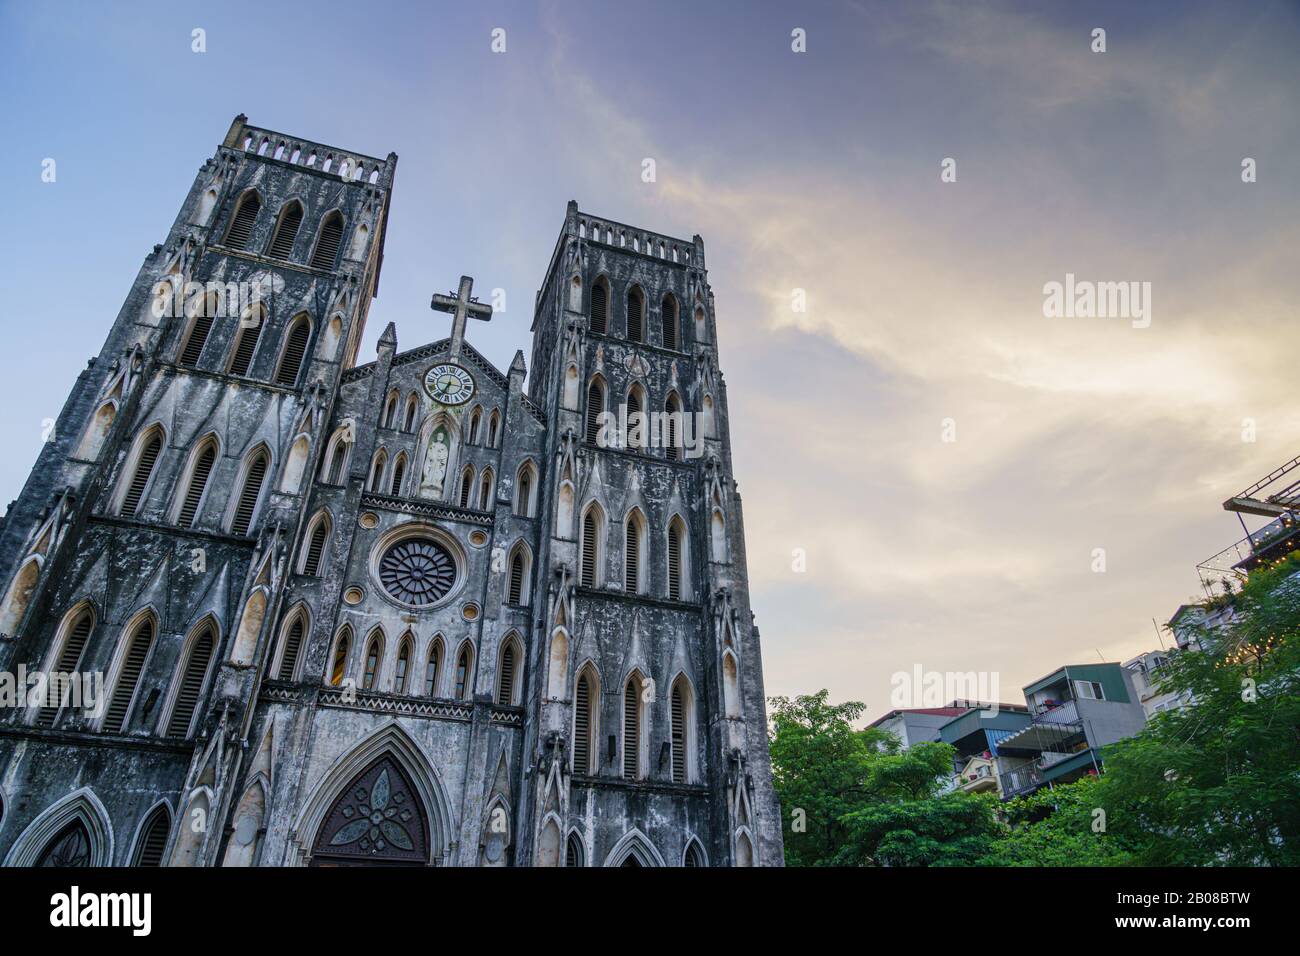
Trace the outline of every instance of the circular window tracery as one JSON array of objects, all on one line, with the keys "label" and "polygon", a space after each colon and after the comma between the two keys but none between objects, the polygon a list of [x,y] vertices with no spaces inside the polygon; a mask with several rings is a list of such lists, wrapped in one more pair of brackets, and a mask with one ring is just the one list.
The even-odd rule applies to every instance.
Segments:
[{"label": "circular window tracery", "polygon": [[379,562],[378,569],[379,580],[390,596],[406,604],[418,607],[428,606],[440,600],[450,592],[457,579],[456,562],[450,551],[441,543],[431,538],[411,537],[400,541],[385,551]]}]

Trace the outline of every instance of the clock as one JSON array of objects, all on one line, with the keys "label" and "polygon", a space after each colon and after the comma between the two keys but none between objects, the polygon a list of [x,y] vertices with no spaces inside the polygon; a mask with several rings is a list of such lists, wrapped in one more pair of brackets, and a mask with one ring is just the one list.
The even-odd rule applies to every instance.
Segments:
[{"label": "clock", "polygon": [[425,374],[424,383],[426,391],[435,401],[448,406],[462,405],[470,400],[475,390],[474,380],[468,371],[459,365],[448,363],[434,366]]}]

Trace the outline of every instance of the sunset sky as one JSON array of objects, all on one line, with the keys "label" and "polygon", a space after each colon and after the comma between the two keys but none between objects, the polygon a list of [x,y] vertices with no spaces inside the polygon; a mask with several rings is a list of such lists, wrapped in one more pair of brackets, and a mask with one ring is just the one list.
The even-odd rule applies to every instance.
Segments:
[{"label": "sunset sky", "polygon": [[[0,354],[0,504],[16,497],[38,451],[42,430],[103,340],[144,257],[163,239],[194,176],[240,111],[255,125],[377,156],[400,154],[379,297],[372,307],[362,359],[391,320],[403,351],[447,334],[448,317],[428,310],[429,296],[472,274],[476,292],[506,289],[507,311],[469,330],[471,342],[502,368],[530,341],[531,306],[570,198],[587,211],[676,236],[703,235],[713,291],[768,694],[794,695],[828,687],[833,698],[866,701],[868,718],[887,710],[891,674],[912,669],[997,672],[1003,701],[1023,701],[1020,686],[1061,664],[1126,658],[1159,645],[1154,626],[1199,592],[1195,565],[1243,536],[1220,502],[1300,452],[1296,360],[1300,337],[1300,7],[1286,2],[973,5],[964,3],[662,3],[627,9],[608,3],[357,4],[310,3],[295,15],[268,3],[167,3],[0,6],[0,74],[9,131],[1,158],[6,347]],[[1043,286],[1072,273],[1081,280],[1151,282],[1151,327],[1116,318],[1045,318]],[[191,52],[192,29],[206,30],[207,53]],[[40,181],[44,158],[57,160],[57,182]],[[1242,183],[1243,158],[1256,160],[1258,182]],[[1091,52],[1093,28],[1106,29],[1106,53]],[[506,53],[491,52],[491,30],[505,29]],[[806,30],[807,53],[791,51],[793,29]],[[641,181],[644,158],[656,160],[657,182]],[[943,159],[955,159],[956,182],[940,181]],[[1094,548],[1106,549],[1106,573],[1092,572]],[[807,571],[791,570],[797,548],[807,551]],[[793,290],[806,291],[807,311],[792,309]],[[956,442],[941,441],[945,418],[955,422]],[[1254,420],[1256,441],[1242,441],[1243,420]]]}]

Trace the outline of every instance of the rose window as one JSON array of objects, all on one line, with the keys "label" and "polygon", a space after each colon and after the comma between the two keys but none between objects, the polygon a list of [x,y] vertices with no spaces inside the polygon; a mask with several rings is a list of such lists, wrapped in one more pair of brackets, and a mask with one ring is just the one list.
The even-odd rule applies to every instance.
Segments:
[{"label": "rose window", "polygon": [[387,550],[381,559],[378,567],[380,582],[391,596],[407,605],[426,606],[435,603],[449,593],[456,579],[456,563],[448,549],[436,541],[426,538],[412,538],[401,541]]}]

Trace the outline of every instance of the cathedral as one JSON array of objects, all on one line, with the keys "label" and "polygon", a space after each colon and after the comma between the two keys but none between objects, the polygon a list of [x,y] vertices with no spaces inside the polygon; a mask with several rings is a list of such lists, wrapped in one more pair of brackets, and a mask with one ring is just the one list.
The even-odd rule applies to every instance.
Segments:
[{"label": "cathedral", "polygon": [[733,475],[726,390],[718,366],[716,315],[700,237],[678,239],[587,214],[570,201],[534,305],[532,350],[500,371],[467,341],[475,324],[493,317],[467,277],[430,303],[450,324],[450,336],[402,351],[389,323],[370,362],[357,363],[370,302],[378,292],[397,155],[378,159],[251,126],[241,114],[199,172],[166,238],[149,253],[100,351],[79,375],[0,534],[0,862],[7,866],[781,866],[781,820],[769,763],[759,633],[750,610],[741,502]]}]

